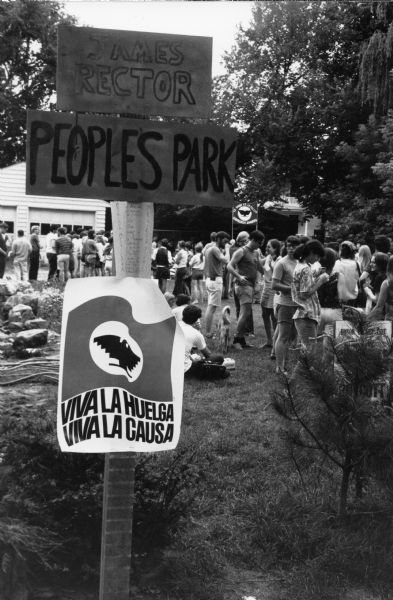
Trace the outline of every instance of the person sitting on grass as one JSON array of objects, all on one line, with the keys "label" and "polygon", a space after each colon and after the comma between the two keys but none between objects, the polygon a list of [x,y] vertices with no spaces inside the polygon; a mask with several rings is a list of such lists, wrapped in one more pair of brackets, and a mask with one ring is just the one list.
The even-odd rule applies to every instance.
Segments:
[{"label": "person sitting on grass", "polygon": [[171,309],[173,309],[176,305],[176,297],[171,293],[167,291],[167,292],[164,293],[164,296],[167,302]]},{"label": "person sitting on grass", "polygon": [[229,372],[223,365],[224,358],[223,355],[212,353],[207,346],[203,335],[200,330],[200,320],[202,315],[202,311],[197,305],[189,305],[184,308],[183,315],[183,320],[179,322],[185,337],[185,354],[184,371],[187,377],[194,376],[201,379],[217,379],[229,376]]},{"label": "person sitting on grass", "polygon": [[172,307],[172,312],[178,321],[181,321],[183,312],[186,306],[190,304],[191,300],[190,296],[186,294],[178,294],[176,297],[176,305],[173,309]]}]

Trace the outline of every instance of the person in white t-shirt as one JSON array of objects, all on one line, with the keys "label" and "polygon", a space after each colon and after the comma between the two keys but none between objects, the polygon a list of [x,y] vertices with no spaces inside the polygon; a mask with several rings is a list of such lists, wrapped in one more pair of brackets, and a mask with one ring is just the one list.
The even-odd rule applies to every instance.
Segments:
[{"label": "person in white t-shirt", "polygon": [[191,300],[190,296],[189,296],[185,294],[179,294],[176,298],[176,305],[173,309],[172,307],[172,312],[175,316],[178,321],[181,322],[182,318],[183,312],[186,306],[190,304]]},{"label": "person in white t-shirt", "polygon": [[183,320],[179,322],[185,337],[185,354],[184,371],[187,376],[195,376],[201,379],[211,379],[224,378],[229,376],[229,372],[222,364],[225,358],[221,355],[214,355],[207,347],[204,337],[200,331],[200,319],[202,315],[201,309],[195,305],[190,304],[185,307],[183,313]]},{"label": "person in white t-shirt", "polygon": [[341,242],[340,257],[336,262],[333,269],[333,273],[338,273],[338,294],[340,301],[348,305],[356,305],[359,289],[358,284],[360,276],[360,268],[355,259],[355,252],[356,248],[352,242],[348,241]]}]

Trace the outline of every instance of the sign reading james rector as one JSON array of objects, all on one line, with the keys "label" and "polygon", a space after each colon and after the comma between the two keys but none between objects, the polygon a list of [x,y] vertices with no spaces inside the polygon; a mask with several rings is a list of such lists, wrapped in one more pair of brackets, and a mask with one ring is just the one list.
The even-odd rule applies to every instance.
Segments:
[{"label": "sign reading james rector", "polygon": [[58,33],[57,100],[57,109],[106,113],[125,113],[202,118],[208,118],[210,114],[211,96],[211,76],[212,38],[169,34],[113,30],[68,26],[60,26]]}]

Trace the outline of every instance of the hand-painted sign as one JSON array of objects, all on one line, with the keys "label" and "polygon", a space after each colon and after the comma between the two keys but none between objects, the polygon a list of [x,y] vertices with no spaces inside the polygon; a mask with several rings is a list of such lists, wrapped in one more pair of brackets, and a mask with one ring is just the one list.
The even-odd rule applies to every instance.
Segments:
[{"label": "hand-painted sign", "polygon": [[181,117],[210,118],[212,38],[156,33],[111,30],[82,27],[60,26],[58,32],[57,99],[57,108],[64,110],[152,115],[169,115]]},{"label": "hand-painted sign", "polygon": [[211,125],[203,126],[106,117],[84,116],[53,112],[28,111],[28,132],[26,194],[143,202],[147,201],[163,203],[215,206],[227,206],[232,203],[236,154],[236,134],[234,130]]},{"label": "hand-painted sign", "polygon": [[240,224],[244,225],[253,224],[257,223],[257,217],[258,213],[257,208],[253,205],[245,203],[242,203],[235,206],[233,210],[233,221]]},{"label": "hand-painted sign", "polygon": [[62,450],[69,452],[122,452],[127,451],[146,452],[172,449],[176,447],[180,433],[183,385],[184,337],[162,294],[153,279],[123,278],[91,278],[88,285],[82,280],[70,280],[65,289],[61,345],[60,377],[57,422],[59,443]]}]

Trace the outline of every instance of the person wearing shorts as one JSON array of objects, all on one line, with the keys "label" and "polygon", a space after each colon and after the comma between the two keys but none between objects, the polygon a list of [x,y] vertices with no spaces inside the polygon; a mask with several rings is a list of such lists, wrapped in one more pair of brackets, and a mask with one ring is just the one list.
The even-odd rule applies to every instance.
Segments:
[{"label": "person wearing shorts", "polygon": [[297,308],[297,304],[292,300],[291,287],[293,278],[293,274],[297,261],[294,257],[294,252],[300,241],[296,235],[290,235],[286,241],[286,256],[277,261],[273,269],[272,282],[272,290],[280,293],[276,309],[277,327],[277,337],[274,350],[277,362],[276,373],[286,373],[286,363],[290,341],[296,338],[296,330],[294,325],[293,318]]},{"label": "person wearing shorts", "polygon": [[154,258],[156,262],[156,268],[155,277],[158,281],[159,287],[162,293],[165,293],[167,288],[167,280],[170,279],[170,267],[172,263],[172,255],[168,249],[169,241],[165,238],[161,240],[160,245],[154,252]]},{"label": "person wearing shorts", "polygon": [[219,231],[216,235],[216,242],[206,250],[205,257],[206,288],[208,297],[208,304],[205,316],[205,337],[209,338],[213,337],[213,322],[216,309],[221,306],[221,302],[223,287],[223,266],[228,263],[228,256],[223,253],[227,243],[231,237],[225,231]]},{"label": "person wearing shorts", "polygon": [[254,292],[258,271],[262,273],[263,265],[260,249],[264,239],[264,235],[261,231],[255,230],[250,233],[249,241],[235,252],[228,266],[228,272],[235,278],[235,292],[239,301],[240,309],[236,332],[233,342],[234,345],[243,348],[252,347],[245,341],[246,328],[252,312],[252,306],[254,298]]},{"label": "person wearing shorts", "polygon": [[189,265],[191,269],[191,295],[193,303],[201,303],[203,300],[204,291],[203,288],[203,282],[205,262],[205,258],[203,254],[202,255],[203,245],[199,242],[195,247],[195,254],[191,259]]},{"label": "person wearing shorts", "polygon": [[85,243],[85,249],[84,247],[85,257],[85,261],[87,273],[87,277],[95,276],[96,258],[98,250],[97,245],[95,241],[95,231],[91,229],[87,233],[87,239]]},{"label": "person wearing shorts", "polygon": [[322,244],[317,240],[310,240],[304,244],[300,245],[295,249],[294,256],[298,261],[293,274],[292,289],[292,298],[297,304],[297,309],[293,317],[296,329],[301,343],[304,348],[308,349],[312,348],[315,343],[317,335],[317,330],[321,309],[317,291],[323,284],[327,283],[329,279],[329,275],[325,272],[316,277],[312,270],[312,265],[324,257],[324,249]]}]

